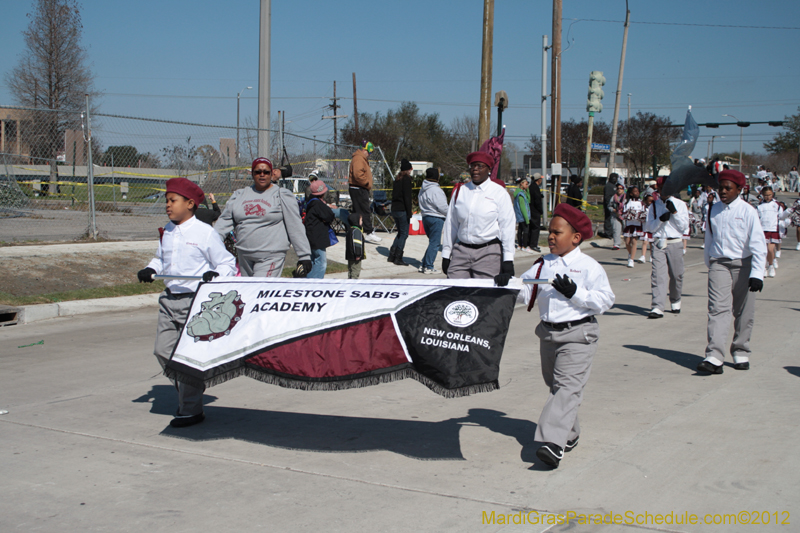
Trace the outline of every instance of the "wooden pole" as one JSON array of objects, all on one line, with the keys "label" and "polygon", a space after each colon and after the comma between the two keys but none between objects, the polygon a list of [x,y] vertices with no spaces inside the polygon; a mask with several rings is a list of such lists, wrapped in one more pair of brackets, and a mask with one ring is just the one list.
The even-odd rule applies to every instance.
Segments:
[{"label": "wooden pole", "polygon": [[490,138],[491,105],[492,61],[494,4],[494,0],[484,0],[483,29],[482,52],[481,79],[480,105],[479,116],[479,144],[483,143]]}]

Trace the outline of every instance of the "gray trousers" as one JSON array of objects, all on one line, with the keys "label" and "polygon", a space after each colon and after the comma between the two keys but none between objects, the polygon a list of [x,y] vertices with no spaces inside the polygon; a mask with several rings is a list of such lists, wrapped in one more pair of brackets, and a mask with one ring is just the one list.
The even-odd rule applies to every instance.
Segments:
[{"label": "gray trousers", "polygon": [[735,260],[723,258],[711,260],[708,275],[708,318],[707,333],[708,343],[705,353],[706,359],[717,365],[723,364],[725,357],[725,351],[731,323],[731,315],[733,315],[734,333],[730,351],[735,363],[748,362],[751,351],[749,343],[754,324],[756,294],[749,292],[749,279],[752,263],[752,257]]},{"label": "gray trousers", "polygon": [[583,390],[590,376],[592,361],[597,349],[599,337],[599,324],[594,320],[590,322],[559,331],[546,326],[541,321],[535,331],[540,340],[540,353],[542,374],[550,393],[540,415],[535,434],[536,441],[554,443],[564,448],[568,440],[572,440],[579,436],[580,428],[578,417],[578,409],[582,401]]},{"label": "gray trousers", "polygon": [[244,253],[238,252],[238,263],[242,277],[281,277],[284,266],[286,256],[286,252],[263,253],[256,256],[243,254]]},{"label": "gray trousers", "polygon": [[651,274],[652,308],[657,308],[662,311],[665,309],[665,302],[667,295],[667,284],[669,288],[669,302],[674,303],[681,301],[684,267],[683,242],[675,242],[667,245],[665,249],[659,249],[655,244],[651,247],[652,269]]},{"label": "gray trousers", "polygon": [[460,243],[456,243],[451,252],[450,262],[447,275],[448,279],[464,279],[477,278],[492,279],[500,273],[502,260],[502,248],[500,244],[493,244],[477,249],[469,248]]},{"label": "gray trousers", "polygon": [[[170,358],[173,350],[178,341],[182,329],[187,320],[193,296],[176,296],[162,292],[159,298],[159,310],[157,326],[157,332],[154,353],[163,369]],[[200,388],[181,382],[176,382],[179,403],[178,416],[192,416],[203,412],[203,394],[205,387]]]},{"label": "gray trousers", "polygon": [[612,231],[610,234],[613,239],[613,245],[618,246],[622,245],[621,244],[622,224],[621,220],[617,219],[616,217],[612,217],[611,220]]}]

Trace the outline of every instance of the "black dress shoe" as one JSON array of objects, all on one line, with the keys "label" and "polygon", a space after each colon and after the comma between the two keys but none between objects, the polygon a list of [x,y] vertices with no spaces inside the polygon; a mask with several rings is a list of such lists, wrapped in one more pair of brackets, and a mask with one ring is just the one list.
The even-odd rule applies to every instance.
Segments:
[{"label": "black dress shoe", "polygon": [[662,314],[657,313],[653,312],[650,312],[647,317],[649,319],[658,319],[663,318],[664,315]]},{"label": "black dress shoe", "polygon": [[537,246],[533,246],[535,247],[531,247],[532,250],[538,253],[542,252],[541,251],[541,248]]},{"label": "black dress shoe", "polygon": [[204,412],[196,415],[190,416],[180,416],[173,418],[170,422],[170,426],[177,428],[181,428],[190,426],[198,424],[204,421]]},{"label": "black dress shoe", "polygon": [[740,363],[735,363],[733,364],[733,368],[737,370],[749,370],[750,367],[749,362],[744,362]]},{"label": "black dress shoe", "polygon": [[712,374],[723,374],[723,366],[721,365],[717,366],[705,360],[700,362],[697,366],[697,372],[706,372]]},{"label": "black dress shoe", "polygon": [[554,468],[558,467],[561,459],[563,458],[563,451],[561,447],[552,443],[547,443],[537,450],[536,455],[542,462]]},{"label": "black dress shoe", "polygon": [[569,452],[577,446],[579,440],[579,436],[572,440],[569,440],[566,442],[565,451]]}]

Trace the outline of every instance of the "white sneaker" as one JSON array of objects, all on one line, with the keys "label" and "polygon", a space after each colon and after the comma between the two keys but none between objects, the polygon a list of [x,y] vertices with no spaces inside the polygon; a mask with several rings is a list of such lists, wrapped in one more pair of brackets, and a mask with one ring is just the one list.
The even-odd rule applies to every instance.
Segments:
[{"label": "white sneaker", "polygon": [[424,267],[422,266],[421,265],[418,269],[419,274],[420,273],[424,273],[422,274],[426,273],[426,271]]},{"label": "white sneaker", "polygon": [[425,269],[423,273],[426,274],[438,274],[441,272],[433,268],[429,269]]},{"label": "white sneaker", "polygon": [[775,255],[776,258],[780,258],[781,256],[781,250],[776,250]]},{"label": "white sneaker", "polygon": [[640,263],[644,263],[646,262],[646,258],[644,254],[638,259],[639,264]]},{"label": "white sneaker", "polygon": [[796,251],[800,251],[800,243],[798,243],[796,247]]},{"label": "white sneaker", "polygon": [[673,313],[679,313],[681,309],[681,301],[679,301],[671,303],[671,309]]},{"label": "white sneaker", "polygon": [[702,244],[701,247],[703,250],[705,248],[704,244]]},{"label": "white sneaker", "polygon": [[372,233],[364,235],[364,240],[371,243],[376,243],[381,242],[382,239],[376,235],[374,231]]},{"label": "white sneaker", "polygon": [[684,247],[683,252],[684,256],[686,254],[686,250]]},{"label": "white sneaker", "polygon": [[773,261],[773,265],[775,269],[778,269],[779,267],[777,256]]},{"label": "white sneaker", "polygon": [[634,268],[634,260],[632,259],[628,259],[627,267],[630,268]]},{"label": "white sneaker", "polygon": [[776,274],[774,266],[770,266],[768,270],[768,277],[773,278],[774,278]]},{"label": "white sneaker", "polygon": [[648,260],[649,263],[652,263],[653,262],[652,255]]}]

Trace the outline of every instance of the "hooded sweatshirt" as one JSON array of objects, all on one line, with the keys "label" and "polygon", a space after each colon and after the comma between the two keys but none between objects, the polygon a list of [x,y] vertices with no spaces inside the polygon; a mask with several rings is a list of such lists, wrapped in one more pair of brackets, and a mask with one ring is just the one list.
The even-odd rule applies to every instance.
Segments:
[{"label": "hooded sweatshirt", "polygon": [[419,207],[422,216],[429,216],[446,219],[448,208],[448,202],[445,194],[437,182],[428,180],[423,180],[418,198]]},{"label": "hooded sweatshirt", "polygon": [[349,176],[349,185],[366,189],[371,190],[373,186],[373,176],[367,158],[367,152],[363,149],[358,149],[353,155],[350,163]]}]

